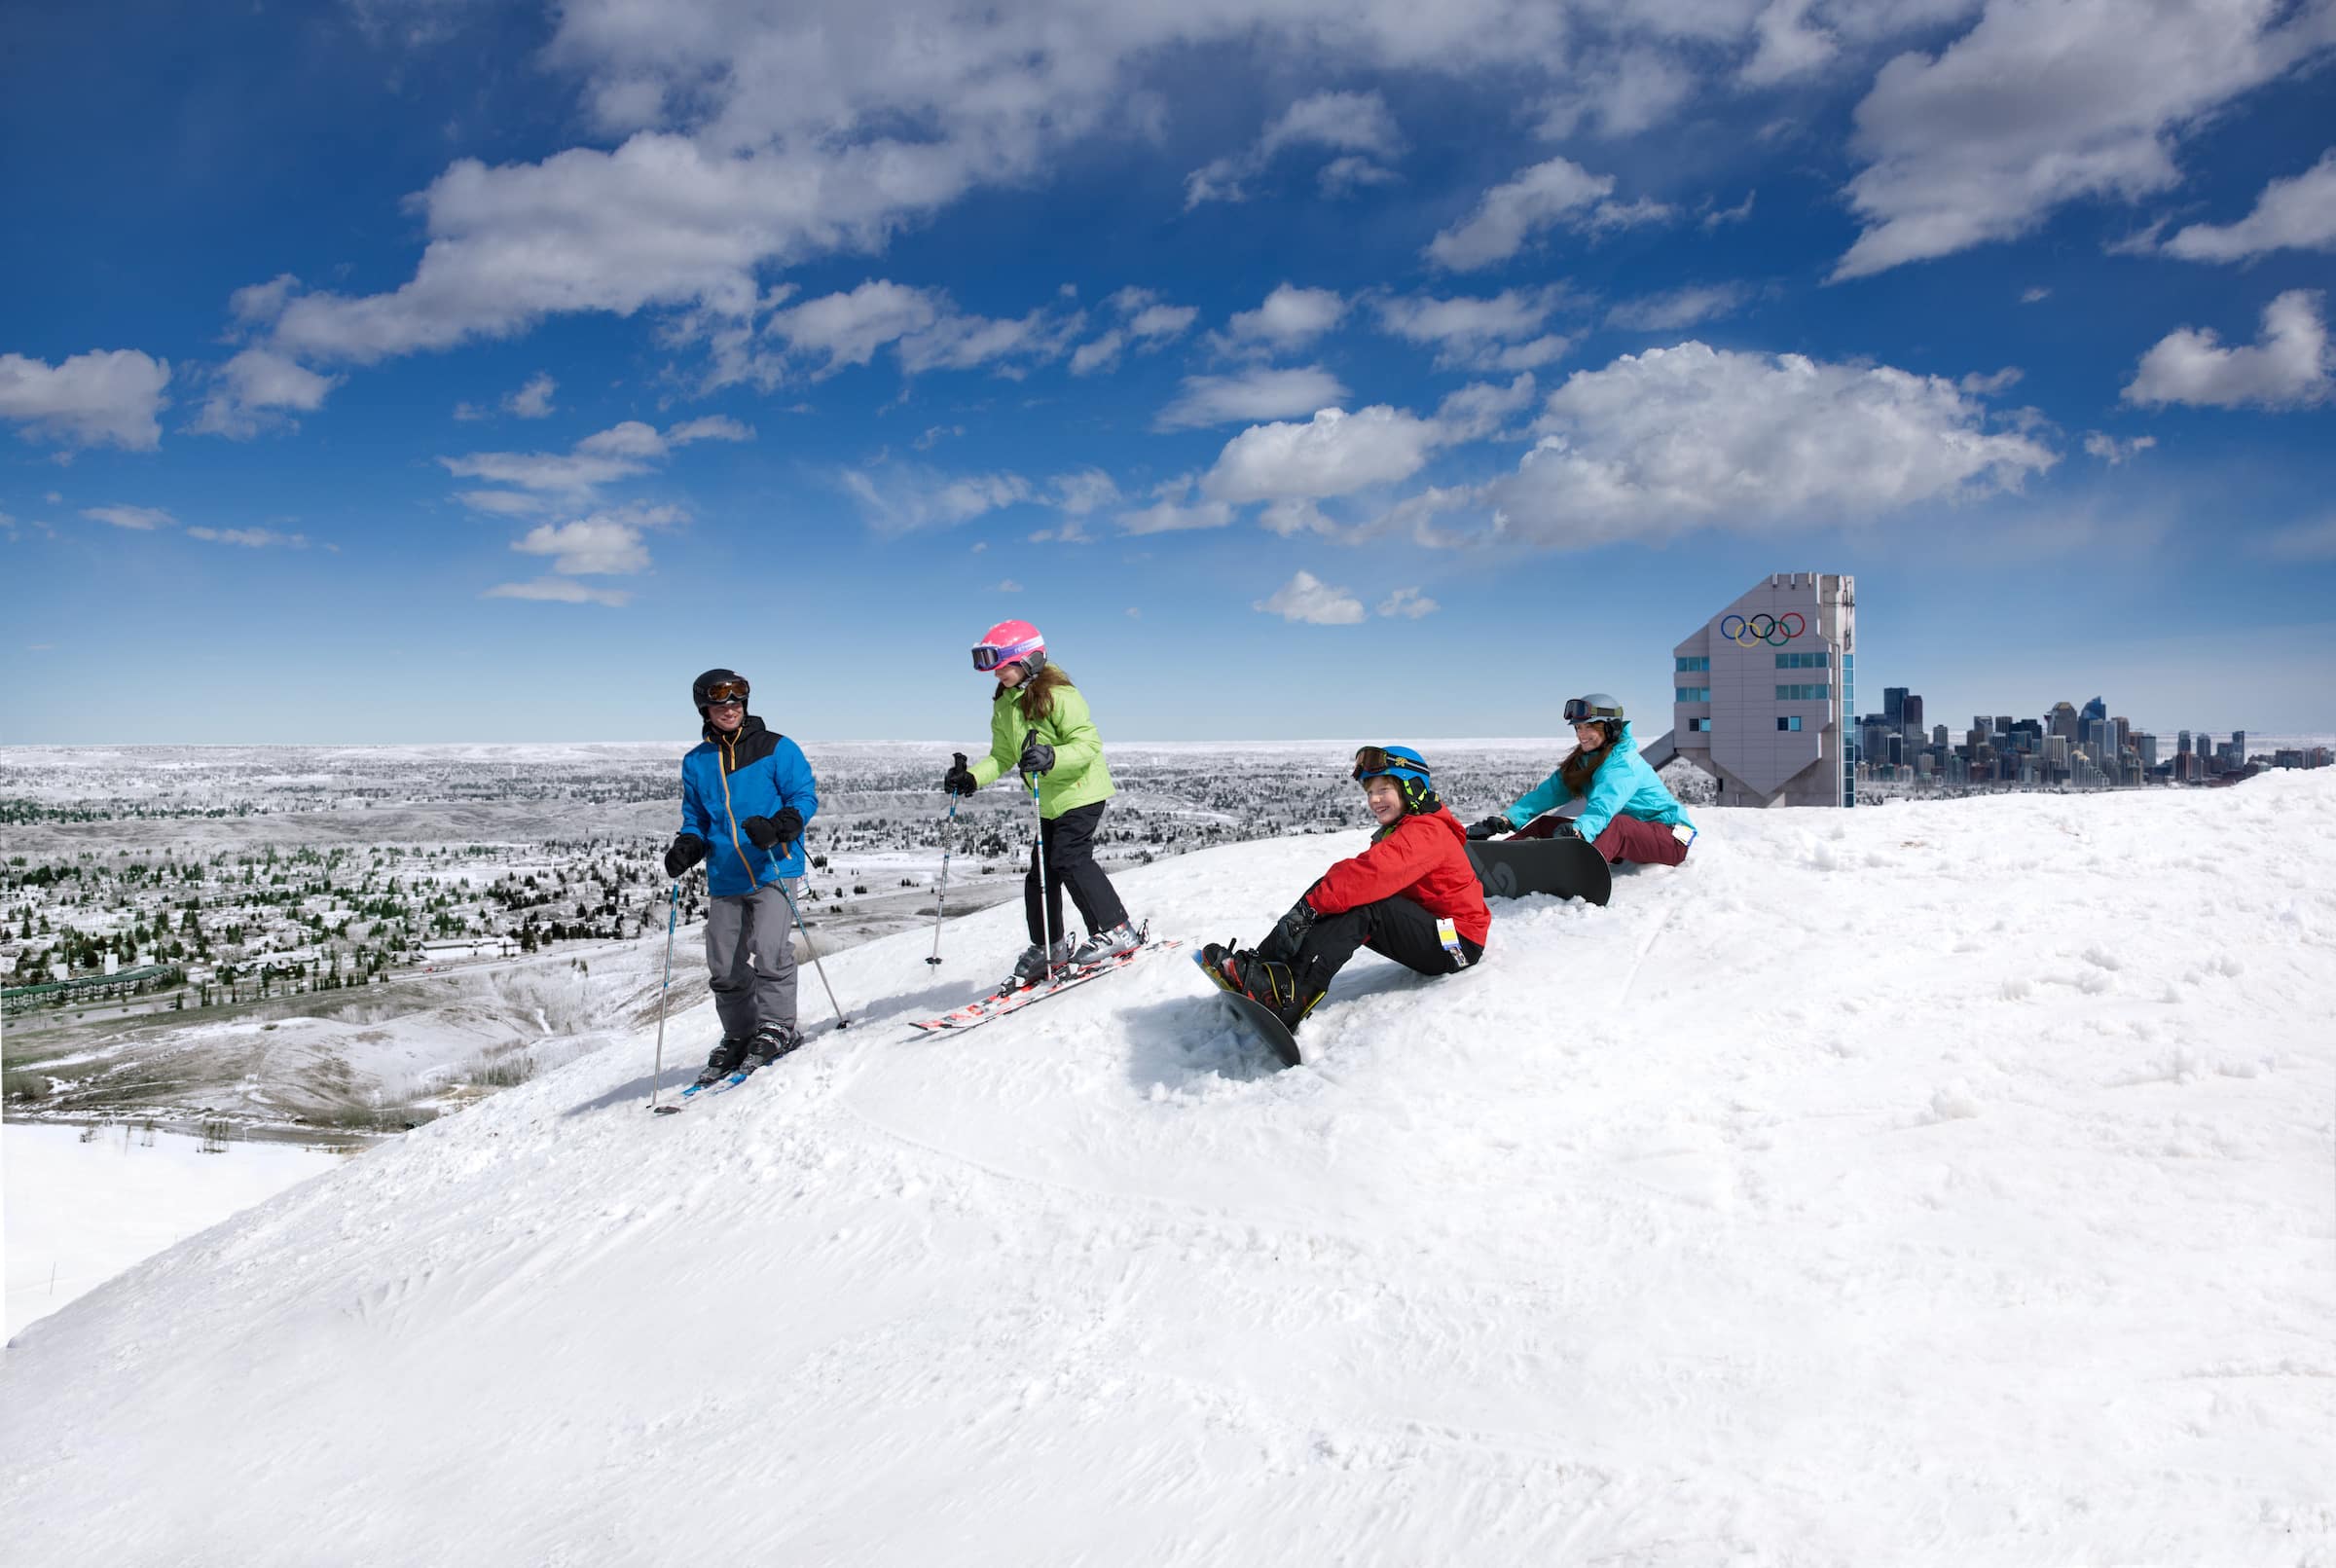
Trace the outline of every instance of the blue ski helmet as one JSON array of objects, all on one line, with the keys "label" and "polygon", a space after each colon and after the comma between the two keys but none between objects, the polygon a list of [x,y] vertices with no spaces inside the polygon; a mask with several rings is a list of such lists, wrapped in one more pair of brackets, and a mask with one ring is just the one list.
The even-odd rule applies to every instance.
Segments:
[{"label": "blue ski helmet", "polygon": [[1388,777],[1397,781],[1403,792],[1407,812],[1431,812],[1440,804],[1434,794],[1430,767],[1415,749],[1404,747],[1366,746],[1357,750],[1352,776],[1359,784],[1374,777]]}]

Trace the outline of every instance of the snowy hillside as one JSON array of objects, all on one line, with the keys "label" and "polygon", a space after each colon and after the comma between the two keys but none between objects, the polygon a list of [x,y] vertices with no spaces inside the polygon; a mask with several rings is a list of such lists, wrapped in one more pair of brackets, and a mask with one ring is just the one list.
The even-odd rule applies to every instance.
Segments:
[{"label": "snowy hillside", "polygon": [[[0,1508],[11,1563],[2336,1563],[2336,1204],[2330,1159],[2336,1055],[2336,774],[2175,795],[1989,799],[1847,812],[1713,812],[1686,868],[1622,875],[1611,907],[1499,903],[1485,966],[1437,983],[1361,957],[1305,1032],[1321,1065],[1279,1075],[1234,1036],[1181,950],[955,1040],[904,1030],[1000,972],[1021,941],[1018,907],[954,924],[936,972],[914,932],[842,954],[828,971],[862,1022],[719,1101],[651,1118],[646,1034],[369,1153],[168,1253],[27,1329],[0,1359]],[[1188,941],[1258,933],[1355,834],[1231,846],[1123,876],[1130,907]],[[669,1032],[669,1082],[715,1033],[702,1006]],[[805,1020],[826,1004],[806,968]]]}]

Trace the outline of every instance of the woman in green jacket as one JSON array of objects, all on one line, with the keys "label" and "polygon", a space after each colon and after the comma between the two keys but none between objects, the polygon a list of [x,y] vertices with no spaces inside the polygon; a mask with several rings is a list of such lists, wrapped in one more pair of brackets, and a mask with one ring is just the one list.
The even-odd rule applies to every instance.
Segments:
[{"label": "woman in green jacket", "polygon": [[[967,767],[962,753],[943,781],[944,790],[967,796],[1014,769],[1038,791],[1041,834],[1024,886],[1030,946],[1018,960],[1006,989],[1027,988],[1060,969],[1093,966],[1142,945],[1123,905],[1092,852],[1093,838],[1114,789],[1087,704],[1064,673],[1047,662],[1042,636],[1028,622],[1013,620],[995,625],[971,650],[974,669],[995,675],[990,752]],[[1086,941],[1074,947],[1064,930],[1061,898],[1066,886],[1090,933]]]}]

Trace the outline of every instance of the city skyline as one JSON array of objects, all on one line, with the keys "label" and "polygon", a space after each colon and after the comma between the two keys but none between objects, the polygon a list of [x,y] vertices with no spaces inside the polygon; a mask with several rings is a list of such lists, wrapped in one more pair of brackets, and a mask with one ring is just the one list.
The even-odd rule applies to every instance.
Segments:
[{"label": "city skyline", "polygon": [[1113,739],[1557,735],[1564,696],[1602,689],[1653,718],[1679,620],[1778,570],[1853,573],[1864,593],[1866,670],[1975,713],[2014,690],[2124,691],[2136,722],[2336,733],[2336,454],[2326,260],[2336,245],[2336,141],[2324,11],[2257,0],[2123,8],[1882,4],[1576,7],[1512,0],[1404,12],[1296,0],[1259,14],[1036,0],[1005,8],[589,0],[457,7],[405,0],[195,17],[146,0],[101,0],[25,18],[0,69],[0,157],[22,243],[0,253],[0,552],[18,594],[0,658],[0,742],[635,741],[691,729],[689,677],[715,664],[748,671],[783,728],[835,741],[978,735],[984,695],[965,649],[1000,618],[1036,621]]}]

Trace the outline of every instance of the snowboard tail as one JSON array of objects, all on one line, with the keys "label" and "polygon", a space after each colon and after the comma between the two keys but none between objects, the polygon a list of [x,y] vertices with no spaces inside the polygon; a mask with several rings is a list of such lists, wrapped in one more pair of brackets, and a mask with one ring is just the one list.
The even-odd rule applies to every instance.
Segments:
[{"label": "snowboard tail", "polygon": [[1223,976],[1206,963],[1202,954],[1194,953],[1193,961],[1218,988],[1223,999],[1244,1030],[1273,1052],[1287,1069],[1303,1065],[1302,1054],[1293,1033],[1272,1010],[1232,987]]}]

